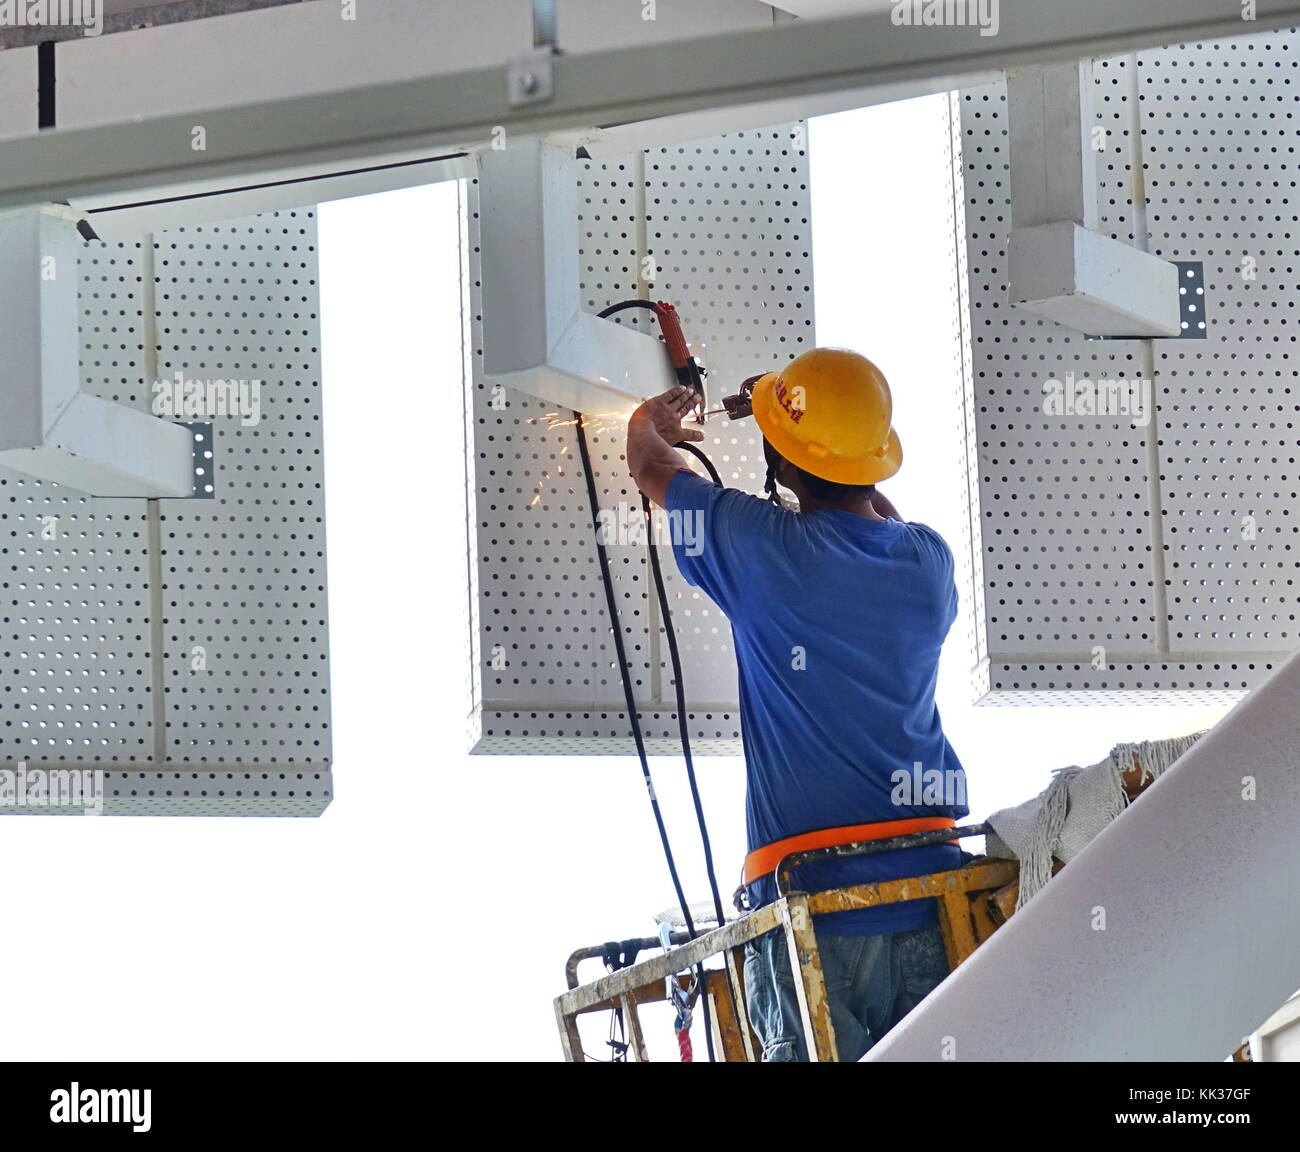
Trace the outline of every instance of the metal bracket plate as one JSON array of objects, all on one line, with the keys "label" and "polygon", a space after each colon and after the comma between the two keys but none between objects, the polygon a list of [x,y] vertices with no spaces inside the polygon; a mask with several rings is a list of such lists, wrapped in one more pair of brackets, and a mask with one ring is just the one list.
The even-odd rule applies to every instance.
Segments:
[{"label": "metal bracket plate", "polygon": [[193,435],[194,489],[191,499],[205,499],[210,500],[215,498],[215,454],[214,427],[212,423],[196,422],[183,422],[183,426],[189,429]]},{"label": "metal bracket plate", "polygon": [[1180,315],[1182,332],[1178,339],[1207,339],[1206,302],[1204,283],[1204,266],[1202,261],[1172,261],[1179,270]]},{"label": "metal bracket plate", "polygon": [[524,106],[544,102],[554,97],[554,82],[553,63],[556,51],[552,46],[538,48],[528,54],[511,58],[507,69],[508,98],[512,106]]}]

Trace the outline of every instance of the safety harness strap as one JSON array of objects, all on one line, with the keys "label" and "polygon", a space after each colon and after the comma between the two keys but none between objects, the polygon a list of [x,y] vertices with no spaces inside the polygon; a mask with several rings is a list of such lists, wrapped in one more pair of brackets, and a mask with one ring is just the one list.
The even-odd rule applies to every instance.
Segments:
[{"label": "safety harness strap", "polygon": [[921,817],[822,829],[785,838],[751,851],[746,857],[744,869],[744,881],[747,885],[775,871],[782,859],[793,853],[942,829],[955,826],[954,819],[943,817]]}]

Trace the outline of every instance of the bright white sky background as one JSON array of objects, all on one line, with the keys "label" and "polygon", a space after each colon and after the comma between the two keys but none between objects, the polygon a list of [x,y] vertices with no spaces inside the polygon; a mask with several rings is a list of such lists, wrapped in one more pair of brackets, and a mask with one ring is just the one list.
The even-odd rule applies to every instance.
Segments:
[{"label": "bright white sky background", "polygon": [[[456,189],[448,184],[323,206],[321,212],[323,353],[336,800],[320,820],[138,818],[5,820],[0,843],[11,959],[0,1059],[558,1059],[551,998],[562,989],[563,960],[575,946],[653,932],[653,914],[673,901],[630,740],[628,757],[472,758],[466,754],[465,550]],[[892,383],[907,464],[886,489],[905,517],[928,522],[961,547],[958,419],[945,332],[952,271],[942,227],[949,193],[941,96],[815,120],[811,134],[818,341],[857,348],[878,362]],[[1222,710],[1155,708],[974,709],[971,705],[964,617],[950,635],[939,690],[944,726],[968,773],[973,818],[1027,798],[1045,785],[1051,768],[1099,760],[1117,740],[1169,736],[1209,724]],[[723,890],[730,893],[743,851],[743,766],[737,758],[698,760]],[[656,779],[692,899],[708,895],[678,759],[656,758]],[[646,1014],[651,1051],[666,1057],[673,1044],[666,1016]],[[603,1057],[604,1021],[584,1033],[588,1052]]]}]

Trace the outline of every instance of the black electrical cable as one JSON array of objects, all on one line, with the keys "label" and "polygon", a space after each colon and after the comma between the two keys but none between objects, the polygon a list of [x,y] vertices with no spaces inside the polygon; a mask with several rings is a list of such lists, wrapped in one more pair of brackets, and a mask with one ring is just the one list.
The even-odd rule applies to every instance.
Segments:
[{"label": "black electrical cable", "polygon": [[[575,412],[579,451],[592,515],[593,533],[614,640],[617,660],[633,739],[674,890],[690,937],[694,938],[697,934],[677,869],[659,802],[654,789],[630,675],[606,549],[601,539],[600,508],[582,414]],[[710,1061],[715,1060],[712,1033],[709,1021],[709,1001],[706,995],[701,1001],[704,1018],[706,1042]],[[705,980],[702,963],[695,968],[702,986]]]},{"label": "black electrical cable", "polygon": [[627,310],[641,308],[655,312],[656,305],[653,301],[638,299],[630,299],[611,306],[607,308],[598,314],[601,319],[608,318],[620,312]]},{"label": "black electrical cable", "polygon": [[[665,583],[653,534],[648,529],[647,538],[652,574],[668,644],[674,680],[679,732],[686,771],[701,837],[706,868],[718,926],[726,924],[712,853],[711,842],[694,769],[687,715],[683,671]],[[717,470],[704,452],[689,442],[683,441],[675,446],[687,451],[702,463],[717,487],[724,487]],[[739,989],[732,985],[731,972],[728,966],[726,976],[734,1004],[740,1004]],[[650,528],[651,509],[650,500],[642,493],[643,512]]]},{"label": "black electrical cable", "polygon": [[[701,834],[706,868],[718,926],[723,926],[726,922],[716,877],[710,841],[693,764],[683,677],[679,652],[656,544],[648,530],[648,548],[653,578],[670,653],[670,660],[673,671],[680,739],[691,794]],[[650,501],[642,494],[642,503],[648,529],[651,517]]]},{"label": "black electrical cable", "polygon": [[[582,413],[575,413],[579,447],[593,519],[598,557],[615,639],[616,654],[633,736],[666,859],[689,936],[693,939],[697,934],[680,881],[660,807],[654,791],[625,653],[607,554],[600,538],[599,508]],[[652,536],[647,534],[653,578],[668,640],[676,690],[679,727],[688,782],[701,836],[707,873],[717,921],[720,927],[726,922],[715,873],[711,845],[691,753],[681,663],[658,555]],[[639,308],[655,311],[654,302],[637,299],[620,302],[600,312],[600,318],[608,318],[622,311]],[[710,1062],[715,1059],[712,1032],[709,1022],[709,996],[700,997]],[[717,471],[705,455],[691,444],[679,444],[700,459],[717,485],[722,486]],[[643,494],[643,511],[649,528],[650,504]],[[701,985],[705,982],[704,969],[702,964],[695,966]]]},{"label": "black electrical cable", "polygon": [[597,554],[611,622],[617,661],[620,671],[633,739],[641,765],[643,776],[669,869],[674,889],[684,915],[688,932],[694,937],[695,931],[669,842],[659,803],[654,790],[637,709],[629,675],[625,648],[606,549],[600,537],[599,505],[582,413],[575,413],[577,418],[578,446],[592,512]]},{"label": "black electrical cable", "polygon": [[[648,550],[653,578],[669,648],[671,666],[673,671],[680,738],[687,777],[701,835],[706,868],[717,921],[720,926],[726,922],[716,876],[708,830],[693,764],[681,661],[657,547],[650,526],[652,511],[649,499],[642,493],[642,509],[647,522]],[[719,474],[707,456],[690,442],[682,441],[676,447],[687,451],[701,461],[716,486],[723,487]]]},{"label": "black electrical cable", "polygon": [[690,442],[684,441],[675,445],[676,448],[684,450],[694,456],[702,463],[709,474],[712,481],[717,487],[724,487],[719,475],[715,467],[703,451]]}]

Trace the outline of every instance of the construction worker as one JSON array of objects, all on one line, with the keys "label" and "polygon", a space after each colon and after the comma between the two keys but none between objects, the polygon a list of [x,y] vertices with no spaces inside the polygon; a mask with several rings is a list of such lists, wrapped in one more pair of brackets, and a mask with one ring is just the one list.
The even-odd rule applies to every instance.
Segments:
[{"label": "construction worker", "polygon": [[[967,814],[963,769],[944,735],[934,698],[940,648],[957,612],[953,554],[934,529],[904,521],[875,485],[898,472],[902,457],[888,383],[873,363],[852,351],[826,348],[809,351],[752,385],[752,410],[765,439],[769,500],[715,485],[688,469],[674,444],[704,439],[700,430],[682,425],[696,398],[682,387],[642,404],[630,418],[626,458],[638,489],[670,513],[676,560],[684,577],[715,600],[732,624],[747,775],[747,892],[750,908],[775,900],[775,865],[790,851],[945,827]],[[926,899],[818,917],[815,926],[840,1059],[856,1060],[948,974],[935,900]],[[749,1016],[762,1042],[765,1061],[808,1059],[784,936],[779,930],[746,945],[745,980]],[[965,856],[953,843],[803,865],[793,873],[796,889],[816,891],[960,868]],[[798,513],[775,502],[777,484],[795,494]]]}]

